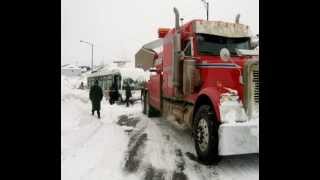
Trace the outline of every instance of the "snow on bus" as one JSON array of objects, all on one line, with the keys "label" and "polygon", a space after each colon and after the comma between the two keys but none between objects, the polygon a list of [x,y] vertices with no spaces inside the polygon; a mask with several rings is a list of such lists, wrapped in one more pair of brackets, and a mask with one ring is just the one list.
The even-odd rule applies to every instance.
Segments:
[{"label": "snow on bus", "polygon": [[115,68],[105,67],[88,75],[87,78],[87,84],[89,89],[93,85],[95,80],[98,80],[99,84],[99,86],[103,89],[106,100],[109,100],[109,93],[111,89],[112,84],[115,83],[119,91],[120,95],[118,101],[122,103],[125,99],[125,94],[124,85],[128,82],[131,88],[132,92],[132,98],[135,99],[140,99],[141,95],[140,90],[141,90],[142,86],[146,81],[148,77],[149,74],[141,69],[130,67],[119,67]]}]

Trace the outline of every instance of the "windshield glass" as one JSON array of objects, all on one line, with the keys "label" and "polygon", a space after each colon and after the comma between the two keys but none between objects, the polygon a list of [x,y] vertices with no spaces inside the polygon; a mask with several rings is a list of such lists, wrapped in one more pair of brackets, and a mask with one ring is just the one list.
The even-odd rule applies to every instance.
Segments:
[{"label": "windshield glass", "polygon": [[235,48],[236,49],[244,49],[249,50],[250,48],[250,37],[232,38],[224,37],[206,34],[197,34],[197,37],[198,51],[200,55],[220,55],[220,50],[223,48],[227,48],[230,52],[231,55],[237,55]]}]

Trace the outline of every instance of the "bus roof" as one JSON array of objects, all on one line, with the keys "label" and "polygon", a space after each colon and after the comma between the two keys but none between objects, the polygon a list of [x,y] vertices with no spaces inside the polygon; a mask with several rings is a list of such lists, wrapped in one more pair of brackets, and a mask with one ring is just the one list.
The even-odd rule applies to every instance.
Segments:
[{"label": "bus roof", "polygon": [[145,80],[149,77],[149,73],[144,71],[141,69],[130,67],[115,67],[111,68],[109,67],[105,67],[93,73],[88,75],[87,77],[96,77],[110,75],[116,74],[120,74],[121,75],[123,79],[128,78],[130,78],[134,80],[139,80],[143,81]]}]

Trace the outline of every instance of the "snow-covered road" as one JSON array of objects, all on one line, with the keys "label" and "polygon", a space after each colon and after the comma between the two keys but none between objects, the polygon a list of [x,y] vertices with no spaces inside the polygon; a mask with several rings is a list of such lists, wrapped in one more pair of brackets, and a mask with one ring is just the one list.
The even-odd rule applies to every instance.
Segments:
[{"label": "snow-covered road", "polygon": [[225,157],[216,165],[208,166],[203,165],[197,162],[193,142],[189,131],[173,125],[165,119],[159,118],[149,118],[141,113],[141,103],[139,102],[128,108],[123,105],[110,105],[107,101],[103,100],[101,106],[102,110],[100,119],[90,114],[90,103],[87,90],[79,90],[75,88],[79,83],[79,79],[73,79],[62,77],[61,85],[62,85],[61,107],[62,113],[61,121],[62,139],[61,160],[62,180],[100,180],[113,179],[117,180],[138,179],[152,180],[154,179],[195,180],[199,179],[242,180],[252,180],[259,179],[259,160],[258,155],[249,155]]}]

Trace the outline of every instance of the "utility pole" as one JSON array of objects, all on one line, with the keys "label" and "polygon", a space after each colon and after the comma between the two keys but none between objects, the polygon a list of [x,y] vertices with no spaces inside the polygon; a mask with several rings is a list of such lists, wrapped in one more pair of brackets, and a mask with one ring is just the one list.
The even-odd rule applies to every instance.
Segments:
[{"label": "utility pole", "polygon": [[209,19],[209,2],[204,0],[200,0],[205,4],[207,16],[207,22]]},{"label": "utility pole", "polygon": [[80,41],[80,42],[88,44],[91,46],[91,72],[93,72],[93,48],[94,44],[92,43],[81,40]]},{"label": "utility pole", "polygon": [[90,72],[93,72],[93,44],[91,44],[91,49],[92,51],[91,56],[92,54],[91,61],[92,59],[91,64],[92,71]]}]

